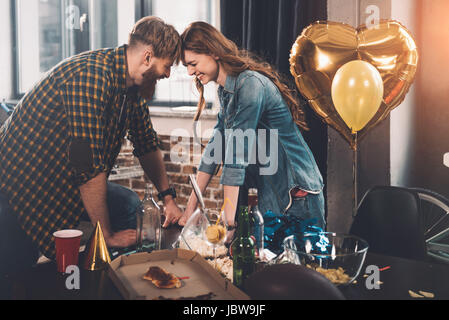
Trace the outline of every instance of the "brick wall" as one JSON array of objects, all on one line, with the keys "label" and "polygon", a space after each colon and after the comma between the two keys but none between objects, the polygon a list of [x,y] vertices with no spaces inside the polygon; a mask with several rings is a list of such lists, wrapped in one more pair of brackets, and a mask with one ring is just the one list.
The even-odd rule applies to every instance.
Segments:
[{"label": "brick wall", "polygon": [[[199,148],[193,148],[193,138],[190,138],[190,143],[186,144],[180,141],[170,142],[170,136],[158,136],[162,141],[162,151],[167,172],[170,184],[174,186],[177,193],[177,197],[176,201],[180,208],[185,209],[189,197],[192,191],[192,188],[189,182],[189,174],[196,174],[201,158],[201,153]],[[205,205],[211,209],[220,209],[223,202],[223,189],[219,182],[220,172],[217,176],[213,177],[204,195]],[[121,168],[139,165],[139,160],[132,155],[132,144],[127,140],[125,140],[116,163]],[[114,182],[134,190],[142,199],[145,191],[146,177],[142,175],[134,178],[114,181]],[[181,150],[178,156],[187,155],[186,151],[190,149],[190,161],[183,163],[179,163],[171,162],[171,158],[170,154],[171,150]],[[203,140],[202,143],[207,145],[207,140]]]}]

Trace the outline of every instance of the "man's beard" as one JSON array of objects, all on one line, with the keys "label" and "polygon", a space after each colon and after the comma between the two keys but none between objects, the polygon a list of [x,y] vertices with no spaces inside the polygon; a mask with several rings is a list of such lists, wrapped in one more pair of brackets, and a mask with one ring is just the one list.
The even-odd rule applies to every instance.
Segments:
[{"label": "man's beard", "polygon": [[143,74],[143,81],[141,85],[139,87],[139,92],[142,97],[146,99],[151,100],[152,99],[155,92],[157,81],[162,77],[157,74],[155,66],[152,66],[148,71]]}]

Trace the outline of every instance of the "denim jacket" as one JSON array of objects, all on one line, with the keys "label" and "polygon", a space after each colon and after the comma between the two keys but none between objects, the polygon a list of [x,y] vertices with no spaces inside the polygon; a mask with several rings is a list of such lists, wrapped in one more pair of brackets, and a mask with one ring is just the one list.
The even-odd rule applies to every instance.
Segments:
[{"label": "denim jacket", "polygon": [[259,73],[252,71],[244,71],[236,77],[228,76],[224,87],[219,86],[218,91],[221,107],[213,135],[206,148],[200,163],[199,171],[214,174],[218,171],[220,164],[224,162],[220,183],[224,185],[256,187],[258,189],[259,209],[264,213],[270,210],[276,213],[285,214],[293,202],[289,191],[297,187],[312,194],[321,194],[323,187],[323,180],[311,151],[304,140],[302,134],[293,120],[291,113],[280,92],[271,80]]}]

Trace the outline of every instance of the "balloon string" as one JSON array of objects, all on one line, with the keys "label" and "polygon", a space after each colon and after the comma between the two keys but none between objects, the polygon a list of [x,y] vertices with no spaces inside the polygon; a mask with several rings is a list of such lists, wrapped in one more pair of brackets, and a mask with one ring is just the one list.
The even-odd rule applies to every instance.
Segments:
[{"label": "balloon string", "polygon": [[357,175],[358,168],[357,163],[358,165],[358,138],[357,133],[356,131],[353,135],[354,139],[353,158],[353,217],[355,217],[357,213],[358,199],[358,173]]}]

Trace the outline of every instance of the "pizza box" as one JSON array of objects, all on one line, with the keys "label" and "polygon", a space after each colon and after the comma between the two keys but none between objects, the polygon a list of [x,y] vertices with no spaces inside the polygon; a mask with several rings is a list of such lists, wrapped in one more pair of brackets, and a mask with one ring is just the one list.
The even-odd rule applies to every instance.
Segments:
[{"label": "pizza box", "polygon": [[[203,258],[197,252],[181,249],[154,251],[150,253],[137,253],[129,255],[123,255],[113,260],[108,269],[108,273],[111,279],[126,300],[193,300],[206,296],[213,300],[250,300],[249,296],[236,287],[219,273]],[[175,289],[159,289],[150,281],[142,279],[151,266],[158,266],[171,273],[181,279],[182,287]]]}]

